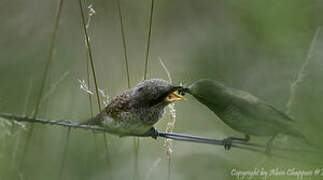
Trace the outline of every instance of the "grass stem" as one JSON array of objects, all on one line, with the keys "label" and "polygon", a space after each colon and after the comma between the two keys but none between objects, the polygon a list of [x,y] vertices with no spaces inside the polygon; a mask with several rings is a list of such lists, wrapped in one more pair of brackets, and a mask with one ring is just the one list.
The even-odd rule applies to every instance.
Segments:
[{"label": "grass stem", "polygon": [[100,97],[99,94],[98,85],[97,81],[95,68],[94,63],[91,47],[90,41],[89,39],[88,30],[86,26],[86,22],[83,8],[82,1],[83,0],[79,0],[79,4],[81,13],[82,24],[85,36],[87,51],[88,49],[88,56],[90,60],[92,72],[94,82],[95,86],[96,94],[98,105],[99,113],[102,110],[101,105]]},{"label": "grass stem", "polygon": [[295,80],[290,84],[290,95],[288,101],[286,105],[286,112],[289,116],[291,113],[291,107],[295,99],[295,93],[298,86],[304,79],[305,75],[305,70],[310,60],[313,56],[316,43],[317,40],[320,32],[320,27],[318,27],[314,35],[312,40],[306,57],[301,67],[297,73],[296,76]]},{"label": "grass stem", "polygon": [[148,65],[150,50],[151,35],[152,31],[153,14],[154,10],[154,0],[151,0],[151,7],[150,11],[149,22],[148,35],[146,49],[145,63],[144,72],[144,80],[148,79],[147,78],[148,69]]},{"label": "grass stem", "polygon": [[123,20],[122,10],[121,9],[120,0],[117,0],[117,4],[119,16],[120,24],[120,28],[122,39],[122,41],[124,53],[125,64],[127,77],[128,88],[130,88],[131,87],[130,80],[129,66],[128,61],[127,49],[125,35]]},{"label": "grass stem", "polygon": [[[86,22],[83,8],[82,1],[83,0],[79,0],[79,4],[81,13],[82,24],[85,36],[88,55],[87,57],[88,57],[90,62],[93,78],[94,83],[96,92],[96,94],[98,105],[99,112],[101,112],[102,108],[101,107],[101,103],[99,94],[99,90],[97,80],[96,74],[93,57],[88,32],[89,23],[90,19],[89,18],[87,24]],[[108,158],[108,153],[107,148],[108,150],[107,143],[107,138],[105,132],[103,135],[104,140],[104,144],[106,152],[105,154],[106,158],[107,160]],[[90,97],[89,99],[91,108],[90,106],[90,108],[92,116],[90,117],[93,117],[92,101]],[[89,70],[87,71],[88,77],[89,80]],[[89,84],[89,81],[88,82]]]},{"label": "grass stem", "polygon": [[[117,2],[118,14],[119,12],[120,28],[121,34],[123,47],[124,53],[125,65],[126,69],[127,79],[128,89],[130,89],[131,88],[130,79],[129,67],[127,51],[126,41],[124,28],[123,17],[122,11],[120,3],[120,0],[116,0]],[[133,139],[134,149],[134,169],[133,180],[139,179],[139,165],[138,161],[139,151],[139,138],[134,137]]]},{"label": "grass stem", "polygon": [[[56,41],[57,33],[60,21],[62,9],[63,7],[63,1],[65,0],[58,0],[58,5],[56,13],[55,21],[52,36],[50,42],[49,53],[48,57],[47,62],[45,65],[42,80],[40,86],[39,94],[36,100],[35,109],[33,116],[33,118],[36,118],[39,112],[40,104],[44,90],[47,78],[50,65],[53,60],[56,43]],[[27,136],[23,150],[23,152],[20,167],[20,171],[21,173],[23,163],[27,152],[28,150],[34,127],[34,123],[33,125],[32,123],[28,131]]]},{"label": "grass stem", "polygon": [[63,178],[63,173],[65,165],[65,161],[66,161],[67,154],[69,142],[71,130],[70,126],[67,130],[67,134],[66,135],[64,149],[63,153],[63,157],[61,163],[59,174],[59,179],[62,180]]}]

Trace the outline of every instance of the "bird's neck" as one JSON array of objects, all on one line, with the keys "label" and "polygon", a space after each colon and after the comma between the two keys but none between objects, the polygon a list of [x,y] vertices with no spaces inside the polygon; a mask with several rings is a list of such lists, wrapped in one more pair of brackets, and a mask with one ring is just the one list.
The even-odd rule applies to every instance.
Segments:
[{"label": "bird's neck", "polygon": [[202,95],[196,94],[193,96],[196,98],[202,103],[204,104],[210,108],[220,112],[225,109],[227,108],[227,107],[231,102],[231,97],[230,95],[232,90],[229,88],[219,83],[215,84],[211,84],[213,85],[211,90],[207,91],[207,93],[203,93]]}]

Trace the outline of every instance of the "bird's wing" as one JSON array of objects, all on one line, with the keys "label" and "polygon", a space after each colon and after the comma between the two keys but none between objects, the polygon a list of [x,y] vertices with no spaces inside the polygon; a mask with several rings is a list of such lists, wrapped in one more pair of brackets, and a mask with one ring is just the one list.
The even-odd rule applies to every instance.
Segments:
[{"label": "bird's wing", "polygon": [[241,91],[237,91],[233,96],[232,101],[233,106],[234,106],[239,109],[240,112],[248,117],[249,117],[258,121],[265,121],[265,123],[274,123],[277,125],[286,125],[294,120],[284,113],[280,111],[271,105],[268,104],[260,100],[256,97],[246,92]]},{"label": "bird's wing", "polygon": [[130,101],[129,94],[126,92],[125,92],[118,96],[117,96],[111,100],[109,104],[105,109],[107,115],[113,118],[117,119],[116,117],[122,112],[129,111],[130,109],[129,103]]}]

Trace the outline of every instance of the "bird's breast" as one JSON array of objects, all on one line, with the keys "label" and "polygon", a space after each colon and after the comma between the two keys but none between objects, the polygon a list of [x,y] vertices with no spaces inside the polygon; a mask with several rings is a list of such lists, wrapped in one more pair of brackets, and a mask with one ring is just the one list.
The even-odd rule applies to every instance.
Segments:
[{"label": "bird's breast", "polygon": [[138,118],[138,120],[145,125],[154,125],[157,121],[158,123],[158,120],[162,118],[165,113],[165,110],[164,109],[158,110],[160,109],[149,109],[151,110],[146,110],[139,114],[138,115],[139,120]]},{"label": "bird's breast", "polygon": [[115,134],[118,134],[122,136],[125,135],[137,134],[139,135],[144,133],[148,131],[157,121],[163,117],[165,111],[163,109],[161,110],[149,109],[151,110],[139,109],[135,110],[137,111],[127,111],[119,113],[117,117],[113,118],[108,118],[108,117],[104,119],[104,125],[110,129],[114,131]]}]

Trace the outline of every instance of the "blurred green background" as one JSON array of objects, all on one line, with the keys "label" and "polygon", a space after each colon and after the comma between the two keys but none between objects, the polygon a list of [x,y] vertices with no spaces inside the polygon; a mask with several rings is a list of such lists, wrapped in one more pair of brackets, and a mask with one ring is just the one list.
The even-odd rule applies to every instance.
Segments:
[{"label": "blurred green background", "polygon": [[[157,0],[155,4],[148,75],[149,78],[168,78],[157,58],[163,59],[171,74],[174,82],[188,84],[203,78],[216,79],[232,87],[248,91],[285,112],[289,95],[290,83],[304,62],[312,39],[317,28],[323,25],[323,1],[319,0],[247,0]],[[0,41],[0,112],[30,115],[34,109],[48,55],[50,39],[53,29],[57,4],[56,0],[1,0],[0,5],[1,36]],[[66,119],[80,122],[90,118],[88,95],[80,90],[78,79],[86,79],[86,51],[79,7],[78,2],[65,0],[58,33],[54,59],[51,65],[44,93],[47,97],[42,101],[39,117],[51,119]],[[249,170],[256,168],[293,168],[308,170],[323,166],[304,162],[311,155],[301,154],[295,155],[296,161],[275,158],[236,149],[226,152],[223,147],[178,142],[174,142],[171,163],[171,179],[185,180],[204,179],[238,179],[230,174],[232,169]],[[62,160],[67,128],[44,125],[35,125],[30,147],[22,165],[22,173],[16,170],[20,166],[23,146],[26,139],[27,130],[0,120],[0,180],[17,179],[58,179]],[[83,130],[73,130],[71,136],[63,173],[64,179],[132,179],[134,159],[133,138],[121,138],[108,135],[108,164],[106,160],[102,135]],[[86,12],[88,4],[92,4],[96,12],[92,19],[89,29],[99,86],[112,98],[127,88],[127,82],[116,0],[84,0]],[[304,81],[299,84],[291,111],[292,115],[303,129],[304,134],[318,147],[323,148],[322,138],[323,72],[323,33],[318,36],[313,56],[305,70]],[[132,87],[143,79],[144,64],[150,5],[150,0],[120,0],[123,12]],[[187,101],[176,104],[177,119],[174,132],[221,138],[240,134],[227,127],[211,112],[188,95]],[[147,138],[140,141],[139,163],[140,179],[168,179],[168,161],[162,139],[155,140]],[[156,126],[159,130],[164,130],[169,119],[167,115]],[[277,141],[294,146],[293,140],[282,136]],[[296,179],[296,176],[277,176],[266,179]],[[265,142],[267,138],[253,138],[255,142]],[[322,179],[323,176],[310,176],[303,179]],[[97,108],[94,102],[95,113]]]}]

